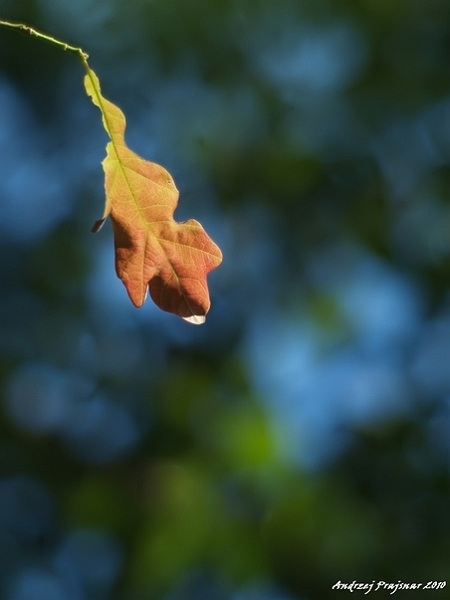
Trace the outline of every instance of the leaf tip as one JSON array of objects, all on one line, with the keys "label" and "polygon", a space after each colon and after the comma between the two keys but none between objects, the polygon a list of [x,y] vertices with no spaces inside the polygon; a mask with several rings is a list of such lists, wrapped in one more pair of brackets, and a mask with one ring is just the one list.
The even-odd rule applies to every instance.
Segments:
[{"label": "leaf tip", "polygon": [[97,233],[102,228],[105,221],[106,221],[106,217],[96,221],[95,222],[91,229],[92,234],[93,233]]},{"label": "leaf tip", "polygon": [[193,316],[186,317],[182,317],[185,321],[195,325],[200,325],[205,323],[206,317],[205,315],[191,315]]}]

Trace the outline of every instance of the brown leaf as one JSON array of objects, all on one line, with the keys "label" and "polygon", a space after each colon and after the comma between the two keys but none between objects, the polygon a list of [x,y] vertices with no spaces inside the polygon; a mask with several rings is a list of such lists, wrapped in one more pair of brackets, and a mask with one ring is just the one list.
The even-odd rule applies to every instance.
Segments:
[{"label": "brown leaf", "polygon": [[94,224],[93,231],[98,231],[108,216],[112,219],[114,232],[116,273],[123,282],[134,305],[140,307],[144,303],[148,289],[154,302],[163,310],[177,314],[187,321],[196,324],[202,324],[210,307],[210,301],[206,275],[222,262],[222,253],[197,221],[191,219],[180,223],[175,221],[173,217],[179,194],[171,175],[161,166],[143,159],[128,148],[124,138],[126,123],[124,115],[120,109],[101,95],[99,80],[91,69],[85,77],[86,92],[100,109],[104,126],[111,140],[106,147],[107,155],[102,163],[105,174],[106,205],[102,218]]}]

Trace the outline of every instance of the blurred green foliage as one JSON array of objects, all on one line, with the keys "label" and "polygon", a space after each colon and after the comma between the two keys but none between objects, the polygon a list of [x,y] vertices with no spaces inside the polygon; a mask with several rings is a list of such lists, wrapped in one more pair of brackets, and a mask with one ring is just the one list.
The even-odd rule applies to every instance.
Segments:
[{"label": "blurred green foliage", "polygon": [[[324,600],[348,593],[331,590],[336,581],[444,582],[448,574],[449,540],[450,390],[449,359],[450,212],[448,190],[450,155],[450,86],[448,74],[450,6],[447,1],[321,0],[164,0],[98,1],[0,0],[0,18],[24,22],[85,49],[106,93],[127,114],[129,147],[170,169],[181,192],[178,218],[197,217],[224,249],[224,264],[210,276],[213,307],[203,328],[194,328],[150,306],[134,310],[114,275],[111,232],[88,233],[103,207],[101,160],[105,141],[98,115],[82,91],[82,69],[74,57],[41,42],[5,29],[0,31],[0,239],[2,290],[0,298],[0,375],[3,383],[0,423],[0,596],[8,600],[160,599],[169,600]],[[426,596],[449,597],[445,589]]]}]

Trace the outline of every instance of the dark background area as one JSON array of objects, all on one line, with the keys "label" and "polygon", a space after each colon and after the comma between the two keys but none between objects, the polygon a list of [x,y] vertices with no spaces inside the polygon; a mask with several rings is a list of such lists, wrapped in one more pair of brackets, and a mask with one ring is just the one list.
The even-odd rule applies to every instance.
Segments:
[{"label": "dark background area", "polygon": [[[0,18],[26,23],[84,49],[100,79],[103,93],[126,112],[128,146],[143,156],[167,167],[181,192],[176,219],[197,218],[223,250],[224,264],[209,275],[212,306],[205,325],[196,328],[148,303],[135,310],[114,273],[111,225],[94,236],[89,230],[104,208],[102,161],[106,139],[97,110],[83,92],[83,68],[76,56],[24,34],[0,27],[0,470],[0,597],[9,600],[324,600],[350,596],[331,589],[336,582],[443,582],[449,574],[450,358],[450,5],[448,1],[364,0],[109,0],[0,0]],[[400,597],[448,598],[448,589],[395,593]]]}]

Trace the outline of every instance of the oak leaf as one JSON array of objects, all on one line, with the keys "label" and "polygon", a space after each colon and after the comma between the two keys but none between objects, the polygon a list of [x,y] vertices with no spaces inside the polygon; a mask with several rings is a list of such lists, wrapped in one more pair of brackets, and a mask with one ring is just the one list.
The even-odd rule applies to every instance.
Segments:
[{"label": "oak leaf", "polygon": [[179,223],[174,220],[173,214],[178,202],[179,193],[169,172],[161,166],[144,159],[129,149],[124,139],[126,122],[123,112],[114,104],[102,96],[99,80],[90,68],[84,81],[87,94],[101,111],[103,124],[110,139],[106,147],[106,156],[102,163],[105,175],[105,185],[106,201],[103,216],[93,227],[94,232],[100,229],[107,217],[111,216],[114,234],[116,274],[124,284],[131,300],[136,307],[142,306],[149,291],[153,300],[162,310],[177,314],[190,323],[202,324],[210,307],[210,301],[206,275],[221,263],[222,255],[218,246],[212,241],[198,222],[192,219]]}]

